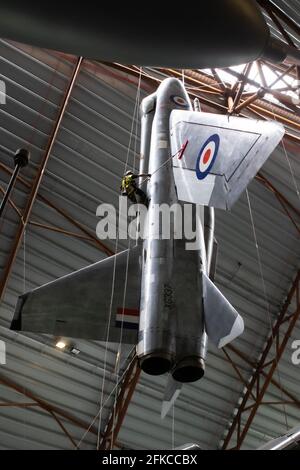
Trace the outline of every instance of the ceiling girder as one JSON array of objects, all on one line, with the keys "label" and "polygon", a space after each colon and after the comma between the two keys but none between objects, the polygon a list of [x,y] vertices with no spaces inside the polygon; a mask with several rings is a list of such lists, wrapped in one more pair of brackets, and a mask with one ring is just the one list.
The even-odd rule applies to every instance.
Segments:
[{"label": "ceiling girder", "polygon": [[[295,326],[300,315],[300,272],[299,270],[289,292],[283,307],[279,314],[259,360],[251,376],[241,402],[234,414],[233,419],[225,435],[222,447],[223,450],[228,449],[231,444],[230,449],[240,449],[258,410],[263,401],[264,396],[273,378],[274,373],[276,369]],[[290,315],[289,308],[294,301],[296,305],[296,310]],[[285,332],[283,326],[287,327]],[[269,368],[269,371],[263,370]],[[254,394],[255,400],[252,399]]]}]

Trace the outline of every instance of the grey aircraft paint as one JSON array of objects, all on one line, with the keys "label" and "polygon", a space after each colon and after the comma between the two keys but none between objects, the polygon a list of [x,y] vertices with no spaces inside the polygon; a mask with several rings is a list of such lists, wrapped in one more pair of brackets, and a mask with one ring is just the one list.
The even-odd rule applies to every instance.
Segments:
[{"label": "grey aircraft paint", "polygon": [[143,268],[141,297],[139,338],[137,351],[142,369],[149,374],[162,374],[172,369],[177,379],[183,381],[196,380],[203,375],[207,340],[204,328],[204,320],[202,312],[201,270],[205,249],[203,236],[200,250],[185,251],[185,239],[174,240],[172,229],[170,239],[161,239],[163,235],[161,224],[157,234],[152,230],[157,230],[155,205],[164,204],[171,205],[178,202],[172,168],[173,164],[170,154],[171,150],[169,126],[171,112],[175,109],[192,110],[189,98],[180,81],[171,78],[165,80],[158,89],[155,96],[156,103],[152,126],[141,135],[151,135],[149,162],[149,173],[153,175],[149,181],[147,190],[150,201],[148,216],[148,227],[149,239],[145,240],[143,251]]}]

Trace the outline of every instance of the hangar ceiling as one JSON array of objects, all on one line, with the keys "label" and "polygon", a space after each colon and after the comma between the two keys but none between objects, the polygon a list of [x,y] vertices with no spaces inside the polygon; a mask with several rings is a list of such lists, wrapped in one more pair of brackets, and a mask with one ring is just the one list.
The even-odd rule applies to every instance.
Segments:
[{"label": "hangar ceiling", "polygon": [[[300,423],[299,403],[297,399],[300,368],[291,361],[293,341],[299,339],[299,226],[300,220],[299,189],[300,179],[299,150],[300,128],[299,107],[292,102],[295,92],[288,77],[296,78],[297,70],[284,67],[272,68],[279,79],[276,93],[268,88],[268,64],[256,64],[256,77],[246,68],[228,71],[178,71],[103,64],[1,40],[0,77],[6,84],[6,104],[0,106],[0,190],[5,190],[13,167],[12,156],[18,147],[28,147],[31,152],[31,164],[22,171],[0,224],[0,254],[2,303],[0,310],[0,337],[6,342],[7,354],[6,364],[0,366],[0,449],[89,449],[112,444],[107,428],[115,416],[121,419],[113,437],[117,448],[167,449],[192,441],[207,449],[238,447],[252,450]],[[167,76],[177,76],[183,79],[192,98],[199,97],[203,111],[223,113],[239,111],[243,115],[256,118],[276,119],[285,125],[287,134],[249,188],[250,212],[248,199],[245,193],[230,213],[216,212],[216,235],[220,247],[216,283],[245,319],[245,333],[225,351],[209,346],[206,374],[204,380],[185,386],[174,408],[174,414],[161,421],[160,410],[166,377],[153,378],[139,373],[134,364],[134,351],[93,341],[71,340],[80,353],[76,355],[55,349],[55,338],[44,335],[23,335],[9,330],[17,295],[110,255],[117,248],[108,241],[99,241],[95,235],[97,206],[104,201],[118,205],[119,186],[128,152],[130,165],[138,155],[139,125],[136,115],[137,102],[155,89],[160,80]],[[298,24],[300,8],[298,2],[276,1]],[[292,26],[285,23],[285,28],[298,46],[298,36]],[[273,34],[281,35],[277,25],[269,20]],[[118,251],[127,247],[126,241],[119,241]],[[248,393],[250,399],[245,401],[243,414],[240,407]],[[262,395],[260,386],[266,384],[266,389]],[[253,409],[254,416],[246,430]],[[124,388],[123,403],[119,398]],[[116,404],[120,415],[113,411]]]}]

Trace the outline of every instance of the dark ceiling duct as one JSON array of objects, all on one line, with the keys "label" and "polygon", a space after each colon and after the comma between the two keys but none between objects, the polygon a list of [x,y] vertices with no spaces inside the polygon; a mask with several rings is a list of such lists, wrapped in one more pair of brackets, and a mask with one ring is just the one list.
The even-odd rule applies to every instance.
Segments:
[{"label": "dark ceiling duct", "polygon": [[129,2],[123,12],[119,6],[110,11],[105,5],[89,0],[79,4],[73,3],[71,8],[67,8],[60,2],[49,2],[38,8],[35,1],[26,1],[2,0],[0,7],[0,37],[7,38],[41,47],[53,49],[98,60],[123,63],[181,68],[223,67],[255,60],[265,48],[269,38],[269,30],[260,9],[254,0],[214,0],[198,2],[198,6],[193,8],[173,7],[166,12],[146,6],[146,8],[133,8]]},{"label": "dark ceiling duct", "polygon": [[180,68],[199,68],[224,67],[249,62],[261,58],[274,62],[289,61],[293,63],[300,63],[300,55],[298,50],[271,37],[269,29],[256,0],[213,0],[202,2],[192,9],[174,8],[167,12],[158,10],[134,9],[129,3],[124,11],[118,6],[117,11],[90,0],[86,0],[83,5],[74,3],[71,8],[67,8],[60,2],[51,2],[38,9],[36,2],[29,0],[25,2],[2,0],[0,7],[0,37],[7,38],[39,47],[53,49],[97,60],[127,64]]}]

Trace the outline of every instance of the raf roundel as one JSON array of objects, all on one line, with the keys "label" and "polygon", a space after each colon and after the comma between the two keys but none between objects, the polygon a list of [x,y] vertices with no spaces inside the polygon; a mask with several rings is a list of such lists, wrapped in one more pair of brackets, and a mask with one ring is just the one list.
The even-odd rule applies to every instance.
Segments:
[{"label": "raf roundel", "polygon": [[188,104],[186,100],[180,96],[176,95],[171,95],[170,97],[171,101],[172,101],[177,105],[181,107],[186,108],[188,107]]},{"label": "raf roundel", "polygon": [[216,133],[207,139],[203,145],[198,155],[196,166],[196,175],[198,179],[204,179],[209,173],[214,163],[217,156],[220,142],[220,138]]}]

